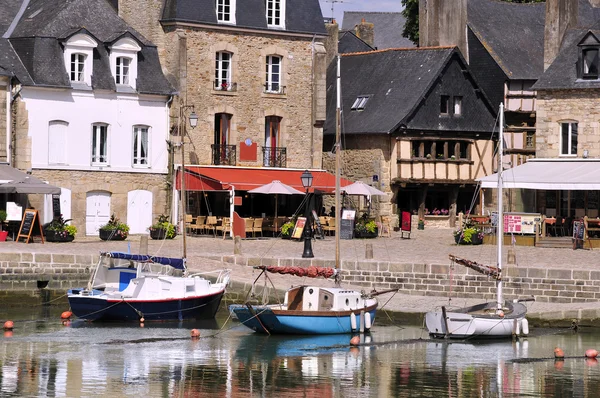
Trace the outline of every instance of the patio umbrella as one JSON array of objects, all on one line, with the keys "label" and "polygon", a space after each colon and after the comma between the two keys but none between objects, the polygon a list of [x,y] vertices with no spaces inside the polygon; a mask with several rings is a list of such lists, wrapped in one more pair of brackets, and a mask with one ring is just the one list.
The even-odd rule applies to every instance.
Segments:
[{"label": "patio umbrella", "polygon": [[60,194],[61,190],[60,188],[49,184],[37,178],[6,165],[0,165],[0,193],[40,194]]},{"label": "patio umbrella", "polygon": [[263,185],[248,191],[250,193],[271,194],[275,194],[275,231],[278,231],[277,218],[277,199],[279,194],[290,195],[298,194],[303,196],[305,193],[296,189],[277,180],[275,180],[270,183]]},{"label": "patio umbrella", "polygon": [[361,181],[358,181],[354,183],[341,188],[341,192],[342,191],[349,195],[357,195],[370,196],[374,195],[379,196],[385,196],[386,193],[375,188]]}]

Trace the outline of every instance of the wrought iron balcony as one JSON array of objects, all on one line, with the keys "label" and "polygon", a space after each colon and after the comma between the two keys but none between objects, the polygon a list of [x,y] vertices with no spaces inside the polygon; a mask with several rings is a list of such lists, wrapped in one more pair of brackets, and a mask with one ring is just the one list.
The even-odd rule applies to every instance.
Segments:
[{"label": "wrought iron balcony", "polygon": [[217,91],[225,91],[236,92],[237,90],[237,83],[233,82],[229,82],[224,80],[218,80],[218,79],[214,81],[214,85],[213,89]]},{"label": "wrought iron balcony", "polygon": [[212,153],[212,165],[225,165],[236,166],[236,145],[220,145],[214,144],[211,145]]},{"label": "wrought iron balcony", "polygon": [[284,147],[262,147],[263,155],[263,165],[269,167],[274,167],[285,168],[287,164],[287,149]]},{"label": "wrought iron balcony", "polygon": [[286,86],[283,86],[277,83],[268,83],[264,85],[264,93],[269,94],[279,94],[283,95],[286,94]]}]

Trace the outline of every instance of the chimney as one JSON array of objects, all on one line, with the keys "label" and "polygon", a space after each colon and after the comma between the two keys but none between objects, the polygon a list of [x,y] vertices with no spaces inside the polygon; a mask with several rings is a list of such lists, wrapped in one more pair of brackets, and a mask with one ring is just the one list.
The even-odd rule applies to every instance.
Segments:
[{"label": "chimney", "polygon": [[577,26],[578,10],[579,0],[546,0],[545,28],[544,33],[544,70],[546,70],[555,59],[559,51],[565,33],[567,29]]},{"label": "chimney", "polygon": [[325,41],[324,44],[326,52],[326,65],[328,66],[333,59],[338,53],[339,31],[339,26],[334,18],[330,23],[326,23],[326,29],[328,33],[328,36]]},{"label": "chimney", "polygon": [[448,46],[457,46],[467,61],[468,59],[466,31],[467,21],[467,0],[419,0],[419,47]]},{"label": "chimney", "polygon": [[355,35],[364,41],[372,47],[375,48],[374,41],[374,23],[367,23],[363,17],[361,23],[355,26]]}]

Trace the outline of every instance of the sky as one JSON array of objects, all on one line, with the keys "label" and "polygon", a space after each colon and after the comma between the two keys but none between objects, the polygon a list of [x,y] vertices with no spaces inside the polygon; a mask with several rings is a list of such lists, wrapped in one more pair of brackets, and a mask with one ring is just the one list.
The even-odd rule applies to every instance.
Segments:
[{"label": "sky", "polygon": [[366,11],[389,12],[398,12],[402,11],[402,7],[401,0],[323,0],[319,0],[321,7],[322,13],[324,17],[332,17],[332,1],[333,1],[333,15],[338,24],[342,25],[344,11]]}]

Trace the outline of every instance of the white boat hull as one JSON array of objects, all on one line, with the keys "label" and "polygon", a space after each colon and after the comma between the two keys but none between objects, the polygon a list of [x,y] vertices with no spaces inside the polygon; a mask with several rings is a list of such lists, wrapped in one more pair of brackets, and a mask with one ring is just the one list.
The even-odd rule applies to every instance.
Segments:
[{"label": "white boat hull", "polygon": [[427,328],[431,337],[464,339],[467,338],[503,338],[521,334],[526,313],[526,307],[520,303],[512,303],[506,302],[504,310],[504,316],[496,315],[495,310],[496,303],[487,303],[456,310],[447,310],[443,309],[439,311],[427,312],[425,319]]}]

